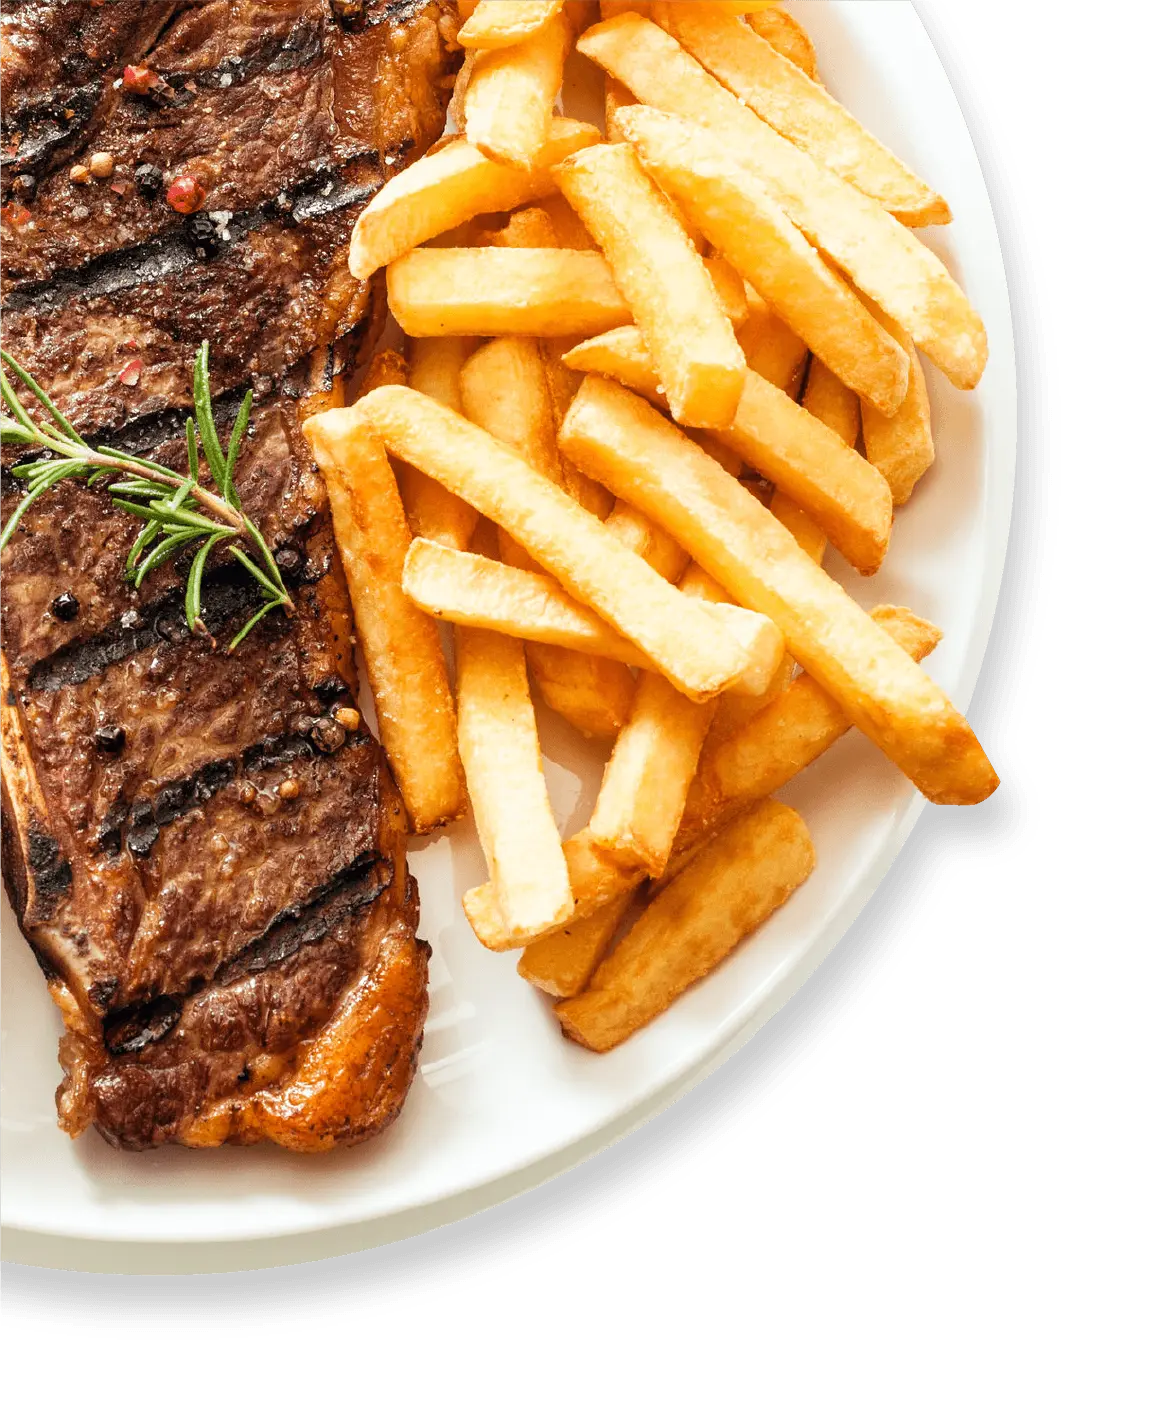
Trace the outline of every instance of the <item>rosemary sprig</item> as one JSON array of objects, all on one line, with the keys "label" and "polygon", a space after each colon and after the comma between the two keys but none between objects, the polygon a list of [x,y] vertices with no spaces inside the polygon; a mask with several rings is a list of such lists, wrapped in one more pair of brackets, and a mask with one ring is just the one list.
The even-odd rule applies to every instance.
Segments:
[{"label": "rosemary sprig", "polygon": [[[138,589],[151,571],[184,551],[196,547],[186,583],[185,614],[190,631],[208,634],[201,615],[203,575],[211,553],[222,544],[258,585],[264,602],[228,645],[233,651],[263,617],[279,607],[291,616],[294,606],[270,549],[256,525],[243,511],[234,481],[236,464],[250,418],[252,391],[243,398],[225,453],[214,422],[208,372],[208,341],[203,342],[193,364],[193,416],[186,423],[188,474],[183,476],[158,463],[104,446],[89,447],[43,389],[11,355],[1,350],[0,386],[5,413],[0,419],[0,443],[39,447],[48,454],[14,469],[12,474],[27,481],[27,491],[0,533],[0,550],[7,544],[28,507],[65,479],[84,479],[111,492],[115,506],[144,522],[125,563],[125,576]],[[9,370],[47,413],[38,420],[22,405],[8,376]],[[199,483],[199,442],[215,491]]]}]

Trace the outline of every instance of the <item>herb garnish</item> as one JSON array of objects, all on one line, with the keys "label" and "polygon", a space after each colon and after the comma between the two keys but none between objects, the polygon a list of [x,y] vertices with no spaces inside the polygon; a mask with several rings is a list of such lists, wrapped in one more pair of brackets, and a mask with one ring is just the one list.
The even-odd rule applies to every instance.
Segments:
[{"label": "herb garnish", "polygon": [[[20,402],[5,371],[0,374],[5,415],[0,418],[0,443],[38,446],[54,455],[14,467],[12,474],[27,481],[27,492],[0,534],[0,550],[6,545],[27,508],[64,479],[82,478],[111,492],[115,506],[145,522],[125,562],[125,576],[138,589],[151,571],[183,551],[198,545],[187,578],[184,607],[189,630],[207,635],[201,614],[202,581],[208,557],[222,543],[257,583],[264,601],[228,646],[231,652],[265,615],[280,607],[291,616],[293,604],[273,555],[258,528],[243,511],[234,482],[235,467],[251,413],[252,392],[248,390],[234,424],[225,455],[213,418],[208,372],[208,343],[205,339],[192,365],[194,417],[186,420],[188,475],[181,475],[157,463],[103,446],[89,447],[40,386],[7,352],[0,351],[3,363],[44,408],[50,421],[36,421]],[[198,483],[197,428],[200,445],[218,494]],[[253,549],[254,559],[240,544]]]}]

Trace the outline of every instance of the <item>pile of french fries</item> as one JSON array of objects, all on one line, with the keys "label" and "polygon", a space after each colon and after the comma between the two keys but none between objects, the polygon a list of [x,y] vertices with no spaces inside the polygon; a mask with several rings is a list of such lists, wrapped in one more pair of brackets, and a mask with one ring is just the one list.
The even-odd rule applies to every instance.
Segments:
[{"label": "pile of french fries", "polygon": [[[358,399],[311,418],[305,429],[326,480],[382,739],[417,834],[472,813],[491,879],[462,897],[475,936],[491,950],[521,949],[520,974],[551,997],[564,1033],[592,1050],[608,1050],[648,1023],[779,907],[815,866],[802,819],[771,796],[854,726],[863,732],[935,803],[978,803],[999,781],[969,725],[920,666],[941,633],[904,607],[863,610],[821,565],[829,544],[861,575],[880,569],[894,517],[934,458],[922,355],[960,388],[975,387],[987,358],[984,326],[945,267],[913,231],[951,218],[945,201],[864,128],[822,87],[810,38],[777,3],[653,3],[474,0],[459,4],[466,57],[451,106],[460,131],[389,181],[358,219],[349,260],[355,277],[385,282],[390,311],[408,340],[406,358],[375,355]],[[564,842],[547,801],[535,699],[612,747],[590,824]],[[605,134],[555,112],[572,48],[603,72]],[[453,688],[437,623],[453,625]]]}]

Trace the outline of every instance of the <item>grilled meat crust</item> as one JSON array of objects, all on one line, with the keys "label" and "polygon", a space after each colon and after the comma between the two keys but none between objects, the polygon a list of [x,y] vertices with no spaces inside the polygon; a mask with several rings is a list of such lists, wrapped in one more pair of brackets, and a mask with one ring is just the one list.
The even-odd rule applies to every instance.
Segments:
[{"label": "grilled meat crust", "polygon": [[[369,1138],[397,1115],[414,1074],[426,1008],[427,946],[415,938],[418,898],[405,866],[403,809],[374,739],[345,712],[356,696],[351,614],[320,478],[299,429],[302,415],[338,398],[342,365],[364,310],[364,292],[346,272],[346,246],[359,208],[439,134],[458,52],[450,0],[377,0],[333,7],[328,0],[124,0],[95,7],[66,0],[23,0],[3,17],[4,341],[86,436],[179,465],[195,347],[207,337],[218,420],[229,424],[248,385],[256,402],[236,476],[244,506],[275,551],[293,593],[296,615],[270,614],[231,655],[188,631],[181,610],[186,563],[167,564],[135,591],[122,578],[124,558],[138,527],[101,493],[67,482],[31,508],[4,554],[2,722],[3,872],[13,906],[64,1018],[59,1121],[74,1136],[90,1125],[122,1149],[269,1141],[312,1152]],[[220,555],[205,577],[203,620],[223,643],[253,609],[253,585]],[[151,188],[153,170],[195,176],[207,192],[202,213],[183,217]],[[116,85],[125,63],[150,69],[158,81],[143,95]],[[112,177],[77,182],[70,169],[110,152]],[[5,474],[5,519],[21,491]]]}]

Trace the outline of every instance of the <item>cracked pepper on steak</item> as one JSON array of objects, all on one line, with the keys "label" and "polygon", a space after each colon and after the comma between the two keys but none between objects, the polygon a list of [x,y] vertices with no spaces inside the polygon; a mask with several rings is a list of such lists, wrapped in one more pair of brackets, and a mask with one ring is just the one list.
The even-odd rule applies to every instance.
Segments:
[{"label": "cracked pepper on steak", "polygon": [[[414,1073],[426,1010],[427,945],[416,939],[417,891],[405,868],[403,809],[376,743],[346,710],[356,696],[350,609],[320,478],[299,429],[304,415],[325,405],[365,317],[365,290],[347,274],[346,250],[357,213],[380,185],[439,136],[456,61],[454,4],[442,0],[8,0],[2,24],[3,341],[88,438],[179,466],[195,348],[207,337],[218,420],[228,427],[246,387],[255,388],[255,409],[236,477],[243,504],[275,551],[298,611],[268,615],[231,656],[188,631],[182,615],[183,564],[157,570],[137,592],[123,581],[124,558],[139,526],[100,493],[66,481],[30,509],[3,556],[3,872],[11,900],[65,1022],[58,1119],[73,1136],[91,1125],[120,1148],[272,1141],[297,1150],[323,1150],[371,1137],[398,1115]],[[253,609],[253,582],[217,560],[205,579],[203,619],[224,641]],[[5,474],[4,519],[22,492]]]}]

